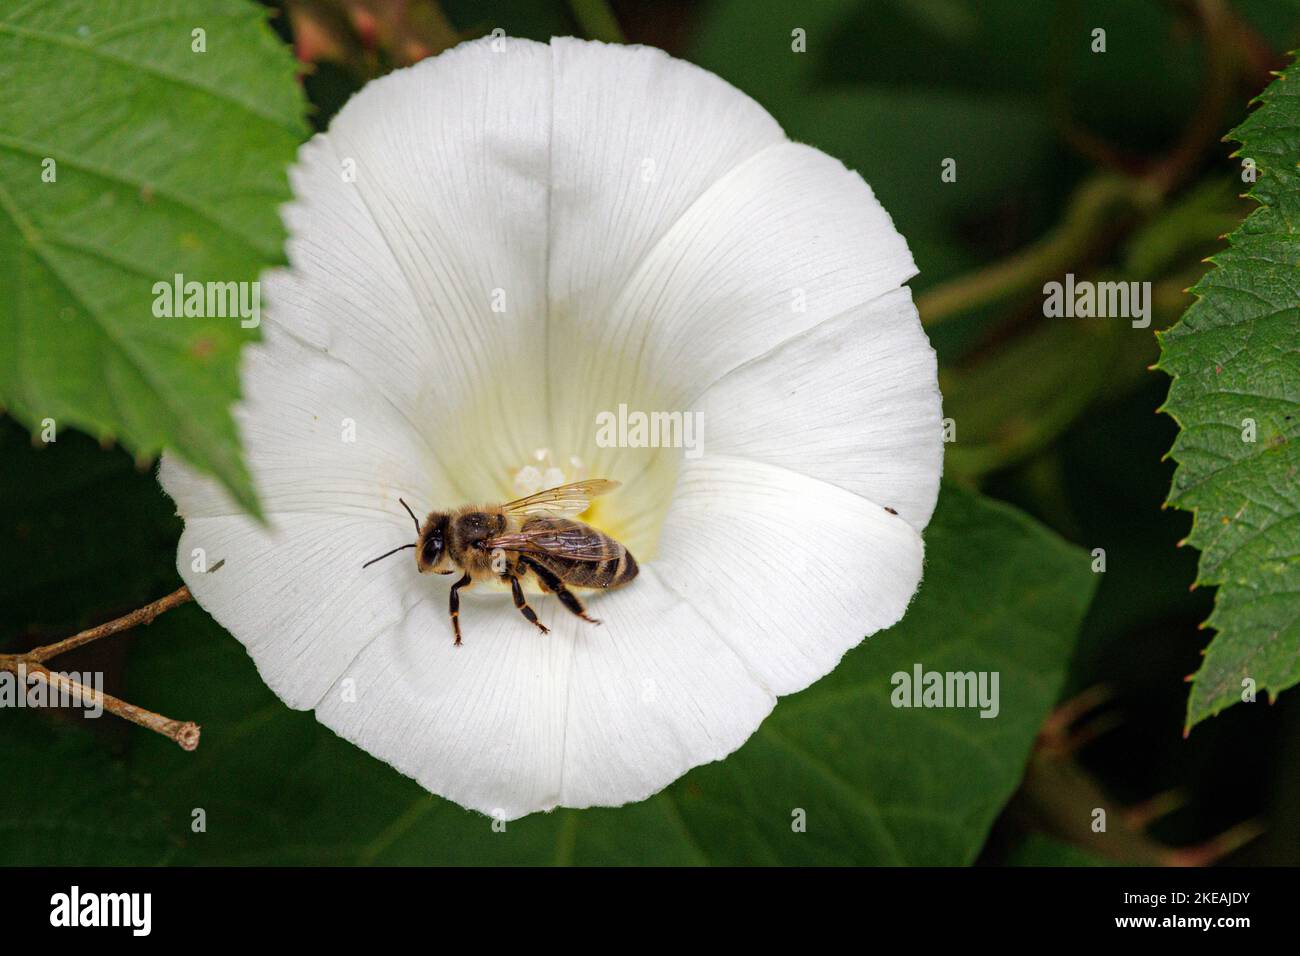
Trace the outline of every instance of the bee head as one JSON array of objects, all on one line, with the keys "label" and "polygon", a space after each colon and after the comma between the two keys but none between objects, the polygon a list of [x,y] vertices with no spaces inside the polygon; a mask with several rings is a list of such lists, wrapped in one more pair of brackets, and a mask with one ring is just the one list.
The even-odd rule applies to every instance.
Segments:
[{"label": "bee head", "polygon": [[417,549],[417,567],[420,573],[433,572],[443,574],[452,573],[446,553],[446,537],[448,522],[448,515],[444,513],[431,513],[420,532]]}]

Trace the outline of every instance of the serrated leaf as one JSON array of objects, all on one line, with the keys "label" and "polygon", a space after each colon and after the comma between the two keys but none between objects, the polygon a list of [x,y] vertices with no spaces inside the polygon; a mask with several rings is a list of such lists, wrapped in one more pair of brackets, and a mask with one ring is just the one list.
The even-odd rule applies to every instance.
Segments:
[{"label": "serrated leaf", "polygon": [[1300,171],[1300,65],[1294,62],[1259,98],[1259,108],[1229,136],[1243,144],[1237,155],[1255,164],[1257,180],[1248,194],[1261,204],[1229,238],[1229,247],[1213,258],[1215,265],[1192,289],[1198,298],[1175,327],[1160,336],[1162,352],[1158,366],[1173,377],[1164,409],[1181,427],[1170,454],[1178,463],[1167,502],[1194,515],[1188,542],[1201,550],[1197,584],[1218,586],[1214,610],[1206,624],[1218,630],[1193,681],[1187,712],[1187,728],[1240,700],[1248,687],[1274,695],[1300,681],[1300,436]]},{"label": "serrated leaf", "polygon": [[9,6],[0,17],[0,247],[0,402],[36,433],[49,418],[57,429],[72,426],[121,443],[146,460],[167,446],[219,479],[243,507],[256,513],[257,504],[229,408],[237,396],[240,346],[258,336],[240,317],[161,318],[154,316],[155,282],[254,282],[264,266],[280,260],[283,231],[277,208],[290,197],[285,170],[306,130],[291,56],[265,23],[265,12],[244,0],[195,0],[179,6],[166,0],[46,0]]}]

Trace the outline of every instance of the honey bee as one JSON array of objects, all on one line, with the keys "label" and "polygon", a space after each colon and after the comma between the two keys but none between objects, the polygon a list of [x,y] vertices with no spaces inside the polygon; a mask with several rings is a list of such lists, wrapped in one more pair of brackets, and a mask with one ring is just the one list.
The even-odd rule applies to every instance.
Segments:
[{"label": "honey bee", "polygon": [[550,632],[526,601],[520,580],[531,572],[544,592],[554,593],[566,609],[583,620],[598,625],[570,588],[607,589],[622,586],[638,576],[638,565],[630,552],[618,540],[576,520],[594,497],[613,491],[620,483],[605,479],[589,479],[551,488],[502,505],[465,506],[451,512],[430,512],[422,525],[405,501],[398,498],[416,525],[417,541],[401,546],[363,564],[363,568],[400,551],[414,547],[418,573],[462,574],[450,589],[449,610],[456,646],[462,643],[459,619],[460,591],[476,581],[496,579],[510,584],[515,607],[544,634]]}]

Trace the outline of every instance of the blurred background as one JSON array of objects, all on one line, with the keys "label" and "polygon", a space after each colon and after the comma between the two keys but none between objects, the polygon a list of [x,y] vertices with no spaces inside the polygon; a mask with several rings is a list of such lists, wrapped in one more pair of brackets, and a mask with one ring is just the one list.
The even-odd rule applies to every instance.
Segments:
[{"label": "blurred background", "polygon": [[[302,83],[318,129],[369,79],[495,29],[534,39],[570,34],[657,45],[721,75],[767,107],[792,138],[814,144],[863,174],[907,239],[921,272],[911,284],[939,358],[946,411],[959,430],[946,458],[946,479],[1013,504],[1083,549],[1105,548],[1108,562],[1083,625],[1058,708],[1047,720],[1017,789],[974,859],[979,863],[1300,863],[1300,694],[1231,709],[1183,734],[1188,676],[1199,666],[1213,594],[1191,589],[1198,554],[1178,544],[1191,527],[1188,513],[1162,509],[1174,466],[1164,459],[1177,431],[1157,410],[1168,391],[1168,377],[1148,369],[1159,353],[1153,332],[1177,321],[1207,257],[1252,207],[1224,134],[1238,123],[1300,37],[1298,0],[1098,0],[1025,3],[1021,0],[723,0],[666,2],[284,0],[271,24],[302,62]],[[59,662],[64,668],[104,670],[110,692],[137,690],[138,703],[186,717],[206,675],[222,675],[220,708],[229,731],[203,748],[258,747],[265,779],[238,785],[309,803],[316,797],[302,778],[276,775],[291,753],[366,783],[342,812],[302,820],[256,817],[259,794],[245,795],[251,832],[237,857],[210,857],[157,836],[158,794],[183,785],[187,762],[115,719],[69,734],[64,716],[4,714],[4,765],[24,768],[21,794],[6,786],[6,818],[19,819],[43,799],[78,824],[92,848],[72,851],[74,835],[54,834],[43,845],[0,849],[0,862],[299,862],[368,861],[348,840],[349,813],[407,792],[408,782],[363,755],[339,760],[340,747],[305,714],[283,714],[233,642],[191,605],[137,634],[101,641]],[[28,649],[130,609],[177,587],[173,558],[180,525],[145,464],[76,433],[36,450],[23,427],[0,418],[0,650]],[[1068,272],[1082,278],[1152,282],[1153,325],[1043,319],[1042,284]],[[1097,840],[1079,807],[1123,806],[1110,826],[1122,839]],[[627,862],[656,862],[651,830]],[[160,749],[158,757],[123,765],[123,755],[140,746]],[[437,862],[455,858],[448,852],[382,860]],[[186,676],[176,678],[172,646],[184,647]],[[399,817],[387,846],[400,845],[409,822]],[[790,51],[794,29],[806,31],[806,53]],[[940,178],[945,159],[956,159],[956,182]],[[1105,29],[1105,53],[1092,51],[1096,28]]]}]

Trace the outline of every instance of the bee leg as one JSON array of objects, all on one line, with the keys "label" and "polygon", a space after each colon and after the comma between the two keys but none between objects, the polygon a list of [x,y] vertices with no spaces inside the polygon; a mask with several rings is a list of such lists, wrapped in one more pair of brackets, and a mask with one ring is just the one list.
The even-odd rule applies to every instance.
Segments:
[{"label": "bee leg", "polygon": [[527,603],[518,577],[514,575],[505,575],[509,580],[515,605],[529,622],[538,627],[543,634],[549,633],[549,629],[539,621],[535,612]]},{"label": "bee leg", "polygon": [[571,592],[560,578],[544,566],[532,561],[522,560],[521,563],[535,574],[543,588],[555,593],[567,610],[587,622],[599,625],[600,621],[587,615],[585,607],[579,598]]},{"label": "bee leg", "polygon": [[449,604],[450,616],[454,633],[454,645],[459,647],[462,643],[459,616],[460,601],[459,590],[463,587],[469,586],[472,582],[471,576],[466,572],[458,581],[453,584],[450,590]]}]

